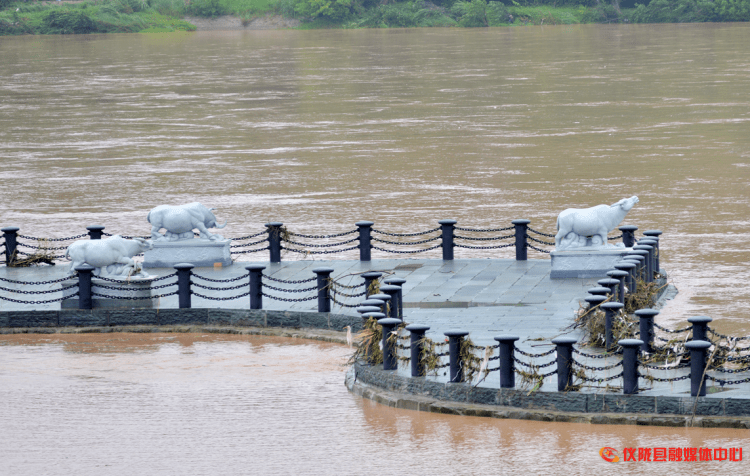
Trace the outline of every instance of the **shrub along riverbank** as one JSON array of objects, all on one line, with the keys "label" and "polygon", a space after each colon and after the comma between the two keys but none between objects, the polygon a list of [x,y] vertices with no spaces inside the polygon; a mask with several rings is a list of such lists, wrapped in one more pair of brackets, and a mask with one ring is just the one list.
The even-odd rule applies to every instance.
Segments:
[{"label": "shrub along riverbank", "polygon": [[187,15],[206,17],[232,15],[241,18],[244,25],[259,15],[275,14],[300,20],[302,29],[323,28],[369,28],[451,26],[464,27],[593,23],[660,23],[750,21],[750,0],[608,0],[508,0],[498,1],[476,0],[413,0],[409,1],[375,0],[89,0],[66,2],[0,0],[0,35],[27,34],[71,34],[109,32],[146,32],[193,31],[195,26],[182,19]]}]

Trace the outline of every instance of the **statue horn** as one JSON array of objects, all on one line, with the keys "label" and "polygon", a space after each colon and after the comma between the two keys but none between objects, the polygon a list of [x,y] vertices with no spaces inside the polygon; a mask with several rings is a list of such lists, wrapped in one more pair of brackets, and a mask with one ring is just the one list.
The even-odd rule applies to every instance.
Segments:
[{"label": "statue horn", "polygon": [[222,225],[218,225],[218,223],[215,228],[216,228],[220,229],[225,227],[227,225],[227,221],[224,221],[226,222]]}]

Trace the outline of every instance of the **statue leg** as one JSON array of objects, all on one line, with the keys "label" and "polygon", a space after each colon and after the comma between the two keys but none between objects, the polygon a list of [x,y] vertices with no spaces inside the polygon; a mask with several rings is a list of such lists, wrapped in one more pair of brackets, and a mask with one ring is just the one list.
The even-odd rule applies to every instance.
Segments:
[{"label": "statue leg", "polygon": [[207,229],[203,223],[198,222],[196,226],[196,228],[198,228],[200,232],[200,237],[204,239],[214,240],[216,239]]},{"label": "statue leg", "polygon": [[155,241],[164,236],[159,233],[160,227],[152,226],[151,235],[152,239]]},{"label": "statue leg", "polygon": [[564,237],[565,239],[566,234],[565,230],[561,229],[560,228],[555,236],[555,245],[556,249],[560,250],[563,243],[562,244]]}]

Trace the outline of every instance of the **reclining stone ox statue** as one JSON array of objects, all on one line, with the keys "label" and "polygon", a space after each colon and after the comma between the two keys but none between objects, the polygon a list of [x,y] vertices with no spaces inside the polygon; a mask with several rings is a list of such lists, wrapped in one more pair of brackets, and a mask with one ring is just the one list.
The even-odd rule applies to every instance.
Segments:
[{"label": "reclining stone ox statue", "polygon": [[555,237],[556,250],[587,248],[602,248],[607,246],[607,234],[618,226],[626,215],[639,200],[636,195],[627,199],[623,199],[612,205],[600,205],[585,209],[567,209],[560,213],[557,220],[557,227],[558,231]]},{"label": "reclining stone ox statue", "polygon": [[[200,232],[200,238],[214,241],[224,238],[220,235],[209,233],[208,228],[222,228],[226,227],[226,222],[222,225],[217,225],[216,218],[212,212],[215,208],[210,209],[197,202],[185,205],[177,206],[162,205],[155,207],[148,213],[147,220],[152,226],[151,235],[154,241],[173,241],[193,239],[193,230],[197,228]],[[163,228],[167,230],[163,236],[159,231]]]},{"label": "reclining stone ox statue", "polygon": [[65,256],[72,261],[69,271],[70,276],[76,274],[75,268],[85,263],[97,268],[92,272],[96,276],[129,276],[135,272],[136,267],[132,257],[153,247],[151,242],[141,238],[130,240],[116,235],[107,239],[99,240],[80,240],[73,243],[67,248]]}]

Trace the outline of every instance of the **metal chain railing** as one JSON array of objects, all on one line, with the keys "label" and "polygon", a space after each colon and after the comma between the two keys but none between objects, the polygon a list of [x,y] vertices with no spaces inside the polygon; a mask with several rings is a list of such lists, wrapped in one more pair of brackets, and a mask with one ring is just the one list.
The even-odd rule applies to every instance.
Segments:
[{"label": "metal chain railing", "polygon": [[370,238],[374,241],[387,244],[404,246],[407,245],[417,245],[426,243],[434,241],[441,239],[441,236],[430,238],[425,240],[414,242],[395,242],[384,240],[379,239],[374,237]]},{"label": "metal chain railing", "polygon": [[350,231],[336,234],[326,235],[307,235],[298,233],[290,232],[287,233],[291,236],[296,236],[304,238],[315,239],[326,239],[340,237],[349,235],[357,232],[359,230],[355,229]]},{"label": "metal chain railing", "polygon": [[694,328],[693,327],[692,325],[688,327],[682,329],[678,329],[674,330],[663,327],[654,322],[653,324],[655,328],[656,328],[664,332],[673,334],[677,334],[685,332],[690,331]]},{"label": "metal chain railing", "polygon": [[528,231],[536,234],[542,236],[554,238],[557,235],[553,234],[547,234],[533,229],[529,227],[527,227],[527,229]]},{"label": "metal chain railing", "polygon": [[544,368],[556,364],[556,360],[554,360],[544,364],[535,364],[529,363],[522,361],[513,355],[513,361],[523,366],[531,368]]},{"label": "metal chain railing", "polygon": [[[225,297],[220,297],[206,296],[198,293],[192,290],[192,294],[198,297],[209,300],[220,301],[225,301],[237,299],[250,296],[250,291],[247,292],[240,295]],[[232,289],[231,287],[227,289]]]},{"label": "metal chain railing", "polygon": [[46,304],[59,302],[68,299],[72,298],[79,295],[79,291],[71,295],[49,300],[42,300],[28,301],[18,300],[1,296],[0,295],[0,300],[16,303],[23,304]]},{"label": "metal chain railing", "polygon": [[[459,227],[454,227],[455,230],[470,232],[500,232],[504,231],[513,230],[515,226],[510,226],[510,227],[491,229],[474,229]],[[509,236],[513,236],[515,235],[511,235]]]},{"label": "metal chain railing", "polygon": [[283,298],[271,295],[265,294],[267,293],[262,293],[263,296],[274,300],[286,302],[300,302],[309,301],[317,299],[317,296],[306,297],[302,298],[295,299],[291,298]]},{"label": "metal chain railing", "polygon": [[372,232],[384,235],[398,237],[405,237],[425,235],[431,233],[438,231],[442,228],[439,227],[438,228],[432,229],[427,231],[414,233],[390,233],[378,230],[373,228]]},{"label": "metal chain railing", "polygon": [[461,239],[475,241],[493,241],[506,239],[513,238],[516,236],[514,235],[508,235],[497,237],[467,237],[458,235],[454,235],[455,240],[456,239]]},{"label": "metal chain railing", "polygon": [[28,236],[18,234],[17,236],[20,238],[40,241],[59,242],[74,240],[80,238],[88,236],[88,234],[83,234],[70,237],[58,238],[44,238]]},{"label": "metal chain railing", "polygon": [[[257,233],[251,235],[243,236],[245,237],[230,238],[230,240],[235,241],[243,241],[241,240],[251,239],[262,235],[267,234],[267,230],[264,230]],[[263,240],[261,241],[267,241],[267,239]]]},{"label": "metal chain railing", "polygon": [[517,348],[513,349],[520,354],[530,358],[537,358],[547,356],[552,354],[556,352],[556,349],[554,348],[546,352],[538,354],[528,353],[521,350]]},{"label": "metal chain railing", "polygon": [[491,246],[471,246],[454,243],[454,246],[459,248],[474,249],[498,249],[510,247],[515,246],[515,244],[513,243],[503,245]]},{"label": "metal chain railing", "polygon": [[406,254],[419,253],[434,250],[442,247],[442,244],[440,244],[435,246],[423,249],[417,250],[390,250],[373,246],[371,248],[381,251],[391,253],[402,254]]},{"label": "metal chain railing", "polygon": [[552,251],[548,250],[541,249],[529,244],[527,244],[527,248],[529,248],[539,252],[548,254],[551,253],[551,252]]},{"label": "metal chain railing", "polygon": [[233,282],[238,281],[244,279],[248,279],[248,275],[247,274],[238,276],[234,278],[222,279],[214,279],[205,277],[195,273],[192,273],[191,276],[199,279],[211,282]]}]

